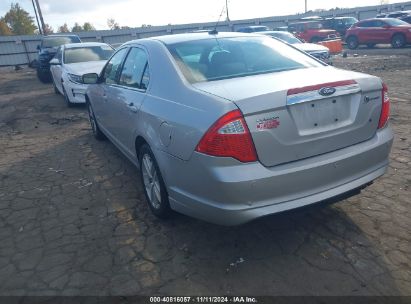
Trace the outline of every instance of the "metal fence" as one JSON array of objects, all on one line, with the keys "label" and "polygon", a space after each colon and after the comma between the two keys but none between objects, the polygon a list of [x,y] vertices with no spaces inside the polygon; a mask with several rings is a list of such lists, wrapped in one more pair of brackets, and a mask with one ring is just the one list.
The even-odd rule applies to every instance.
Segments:
[{"label": "metal fence", "polygon": [[[273,28],[286,25],[303,17],[314,15],[324,17],[347,16],[355,17],[360,20],[374,17],[379,13],[400,10],[411,10],[411,1],[406,2],[375,6],[362,7],[347,9],[337,9],[320,12],[314,12],[310,13],[285,16],[279,16],[241,20],[226,22],[220,22],[216,29],[219,31],[234,31],[241,27],[253,25],[264,25]],[[210,22],[206,23],[201,23],[161,26],[156,26],[128,29],[81,32],[77,33],[83,41],[95,41],[113,44],[123,43],[131,40],[148,37],[189,32],[197,30],[211,29],[215,27],[215,22]],[[37,47],[40,43],[41,36],[37,35],[27,35],[25,36],[0,36],[0,66],[6,66],[23,65],[28,64],[37,58]]]}]

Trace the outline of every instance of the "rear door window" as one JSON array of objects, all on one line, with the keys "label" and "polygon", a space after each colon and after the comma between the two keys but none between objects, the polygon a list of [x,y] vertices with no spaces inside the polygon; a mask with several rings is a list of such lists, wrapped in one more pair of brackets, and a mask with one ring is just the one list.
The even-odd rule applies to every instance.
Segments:
[{"label": "rear door window", "polygon": [[145,90],[148,84],[148,75],[144,75],[146,76],[144,80],[144,86],[142,85],[142,81],[144,73],[148,65],[147,55],[146,55],[145,51],[140,48],[133,47],[128,54],[123,66],[123,67],[118,84],[133,88]]}]

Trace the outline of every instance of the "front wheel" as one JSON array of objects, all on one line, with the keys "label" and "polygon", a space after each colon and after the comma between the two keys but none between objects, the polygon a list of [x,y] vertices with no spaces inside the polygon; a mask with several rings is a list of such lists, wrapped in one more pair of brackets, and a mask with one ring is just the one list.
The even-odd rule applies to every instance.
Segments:
[{"label": "front wheel", "polygon": [[56,86],[53,75],[52,77],[52,81],[55,95],[56,94],[57,95],[61,94],[60,93]]},{"label": "front wheel", "polygon": [[66,103],[67,106],[69,107],[73,107],[74,105],[70,100],[66,91],[62,82],[62,87],[64,99]]},{"label": "front wheel", "polygon": [[348,37],[346,41],[348,48],[352,49],[356,49],[357,48],[359,44],[358,40],[355,36],[352,36]]},{"label": "front wheel", "polygon": [[405,46],[405,39],[404,35],[400,34],[397,34],[393,36],[391,43],[394,49],[395,48],[401,48]]},{"label": "front wheel", "polygon": [[94,137],[98,140],[104,140],[105,138],[105,136],[103,132],[101,131],[95,118],[94,112],[90,102],[87,102],[88,116],[89,116],[90,126],[91,126]]},{"label": "front wheel", "polygon": [[141,148],[139,154],[140,173],[146,199],[150,209],[153,214],[158,217],[163,219],[169,217],[171,214],[168,197],[165,185],[160,171],[156,160],[150,148],[146,143]]}]

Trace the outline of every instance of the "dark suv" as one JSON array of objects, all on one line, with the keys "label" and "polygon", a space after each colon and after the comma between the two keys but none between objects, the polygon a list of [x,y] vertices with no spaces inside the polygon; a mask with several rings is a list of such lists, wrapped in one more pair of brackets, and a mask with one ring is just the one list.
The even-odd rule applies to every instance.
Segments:
[{"label": "dark suv", "polygon": [[332,18],[327,18],[322,21],[323,27],[326,29],[331,29],[335,30],[339,33],[341,37],[344,37],[347,30],[354,24],[358,22],[357,18],[351,17],[334,17]]},{"label": "dark suv", "polygon": [[68,34],[70,35],[66,35],[60,34],[62,35],[50,35],[42,37],[41,44],[37,46],[38,52],[39,50],[38,57],[37,75],[40,81],[44,82],[48,82],[51,78],[50,71],[50,65],[49,63],[56,53],[59,46],[69,43],[81,43],[80,38],[76,35]]}]

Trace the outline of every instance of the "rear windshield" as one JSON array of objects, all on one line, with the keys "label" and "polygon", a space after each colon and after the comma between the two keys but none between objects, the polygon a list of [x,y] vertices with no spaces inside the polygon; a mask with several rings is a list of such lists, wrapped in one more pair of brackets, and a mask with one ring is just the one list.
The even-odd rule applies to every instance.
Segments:
[{"label": "rear windshield", "polygon": [[359,21],[355,18],[351,17],[352,18],[346,18],[342,19],[342,22],[346,25],[352,25],[356,23],[357,22]]},{"label": "rear windshield", "polygon": [[42,41],[42,47],[44,48],[48,48],[57,47],[66,44],[72,43],[76,43],[81,42],[79,38],[74,36],[67,36],[65,37],[44,37]]},{"label": "rear windshield", "polygon": [[281,40],[290,44],[298,44],[302,43],[299,39],[294,36],[293,34],[285,32],[278,32],[274,33],[268,33],[267,35],[277,38]]},{"label": "rear windshield", "polygon": [[238,37],[234,38],[208,39],[166,45],[186,78],[190,83],[209,81],[253,75],[313,67],[323,66],[322,64],[303,53],[279,41],[266,37]]},{"label": "rear windshield", "polygon": [[391,19],[386,19],[385,22],[389,24],[391,26],[410,25],[405,22],[401,20],[397,19],[393,19],[395,18]]},{"label": "rear windshield", "polygon": [[80,47],[78,48],[69,48],[64,51],[64,63],[68,64],[75,63],[83,62],[94,61],[108,60],[113,52],[114,50],[112,47],[103,45],[105,46]]}]

